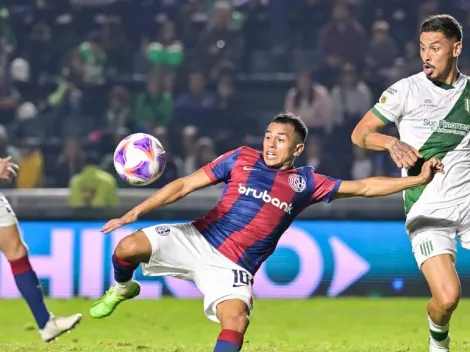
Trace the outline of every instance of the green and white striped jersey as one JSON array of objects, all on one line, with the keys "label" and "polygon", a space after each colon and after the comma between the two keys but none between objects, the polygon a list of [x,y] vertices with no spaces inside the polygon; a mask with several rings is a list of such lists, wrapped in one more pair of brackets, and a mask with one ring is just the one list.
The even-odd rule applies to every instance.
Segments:
[{"label": "green and white striped jersey", "polygon": [[[426,208],[447,207],[457,204],[470,197],[470,84],[468,78],[461,74],[453,85],[430,81],[423,72],[400,80],[383,93],[378,102],[372,109],[373,113],[385,122],[394,122],[398,129],[401,140],[419,150],[425,160],[435,157],[439,158],[444,164],[445,173],[436,175],[430,184],[409,189],[404,192],[405,210],[407,214],[412,207]],[[412,169],[402,169],[402,175],[418,175],[421,169],[422,163],[418,163]]]}]

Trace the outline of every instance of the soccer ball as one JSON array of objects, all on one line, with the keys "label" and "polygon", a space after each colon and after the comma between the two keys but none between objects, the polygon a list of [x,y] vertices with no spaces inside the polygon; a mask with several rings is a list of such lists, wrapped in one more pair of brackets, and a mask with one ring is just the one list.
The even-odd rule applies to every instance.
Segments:
[{"label": "soccer ball", "polygon": [[143,186],[148,185],[155,181],[160,177],[164,170],[166,163],[165,151],[158,139],[150,135],[143,133],[136,133],[128,136],[119,143],[114,153],[114,166],[117,173],[121,179],[134,186]]}]

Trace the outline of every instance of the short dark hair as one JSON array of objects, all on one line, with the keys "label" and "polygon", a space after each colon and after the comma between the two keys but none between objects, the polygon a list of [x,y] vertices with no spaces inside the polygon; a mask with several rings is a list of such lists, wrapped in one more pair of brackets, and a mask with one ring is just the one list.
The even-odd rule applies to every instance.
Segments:
[{"label": "short dark hair", "polygon": [[437,15],[433,15],[426,18],[423,22],[421,26],[421,33],[426,32],[439,32],[445,35],[446,38],[450,39],[454,39],[460,42],[463,38],[463,30],[461,25],[453,16],[445,14],[441,14]]},{"label": "short dark hair", "polygon": [[302,120],[300,116],[295,115],[291,113],[281,113],[277,115],[271,120],[271,123],[274,123],[289,124],[293,126],[295,131],[299,136],[302,142],[303,143],[304,143],[308,134],[308,129],[304,122]]}]

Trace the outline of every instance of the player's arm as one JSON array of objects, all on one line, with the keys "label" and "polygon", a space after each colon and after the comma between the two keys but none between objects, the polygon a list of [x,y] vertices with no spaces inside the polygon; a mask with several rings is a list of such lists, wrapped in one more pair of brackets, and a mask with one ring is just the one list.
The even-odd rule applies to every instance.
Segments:
[{"label": "player's arm", "polygon": [[383,92],[379,102],[370,110],[365,115],[359,122],[353,131],[351,139],[354,144],[362,148],[377,151],[388,151],[396,164],[400,168],[409,168],[415,165],[417,160],[423,156],[414,148],[394,137],[382,134],[380,131],[385,125],[392,122],[397,123],[403,116],[405,109],[406,92],[409,88],[407,83],[403,79]]},{"label": "player's arm", "polygon": [[124,225],[135,222],[140,216],[154,209],[160,208],[175,202],[193,192],[199,189],[222,182],[226,182],[230,179],[232,170],[242,148],[238,148],[223,155],[206,165],[197,171],[190,175],[176,180],[168,184],[152,196],[137,206],[122,217],[118,219],[114,219],[110,221],[102,228],[102,232],[108,233]]},{"label": "player's arm", "polygon": [[382,151],[389,150],[390,145],[397,142],[397,138],[379,133],[379,132],[387,123],[375,115],[373,111],[369,110],[356,126],[351,136],[352,143],[362,148],[377,151]]},{"label": "player's arm", "polygon": [[443,165],[438,159],[433,158],[424,163],[420,174],[416,176],[412,176],[399,178],[383,177],[372,177],[360,180],[350,181],[342,181],[333,199],[352,197],[373,197],[384,196],[400,192],[406,189],[426,184],[430,182],[436,172],[443,172]]},{"label": "player's arm", "polygon": [[166,185],[161,189],[142,203],[133,209],[138,217],[154,209],[157,209],[173,203],[183,198],[189,194],[197,190],[208,186],[212,184],[212,181],[203,169],[200,169],[192,174],[175,180]]},{"label": "player's arm", "polygon": [[173,203],[183,198],[189,194],[197,190],[213,184],[213,182],[203,169],[199,169],[191,175],[177,179],[169,183],[143,202],[135,207],[122,217],[118,219],[114,219],[108,222],[102,229],[102,233],[108,233],[124,225],[135,222],[138,218],[152,210],[160,208]]}]

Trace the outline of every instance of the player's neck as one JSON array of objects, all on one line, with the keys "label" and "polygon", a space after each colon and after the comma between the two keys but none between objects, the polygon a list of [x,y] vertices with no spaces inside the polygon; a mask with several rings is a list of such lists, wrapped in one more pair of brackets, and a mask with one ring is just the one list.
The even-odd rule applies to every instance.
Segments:
[{"label": "player's neck", "polygon": [[450,70],[446,77],[441,79],[438,79],[438,81],[448,85],[453,85],[457,80],[460,74],[459,70],[458,70],[457,66],[453,66]]}]

